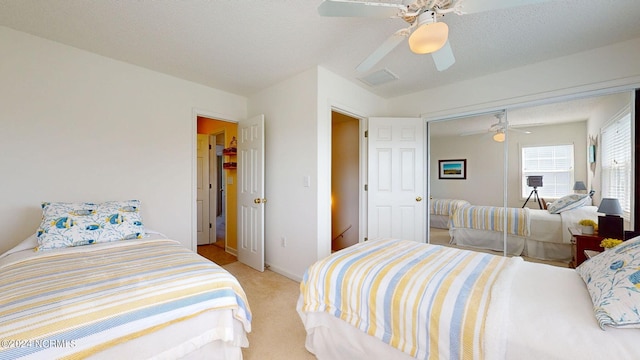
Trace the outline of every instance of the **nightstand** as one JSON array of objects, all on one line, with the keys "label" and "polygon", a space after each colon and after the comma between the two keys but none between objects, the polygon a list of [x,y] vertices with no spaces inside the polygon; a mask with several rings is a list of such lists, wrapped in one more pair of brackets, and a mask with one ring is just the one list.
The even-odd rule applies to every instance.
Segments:
[{"label": "nightstand", "polygon": [[595,256],[601,253],[601,251],[589,250],[584,250],[585,257],[588,259],[590,259]]},{"label": "nightstand", "polygon": [[569,228],[569,232],[571,233],[572,237],[571,241],[572,245],[572,260],[569,267],[576,267],[586,260],[585,250],[588,250],[600,252],[604,250],[600,245],[603,238],[597,234],[587,235],[583,235],[579,229],[573,228]]}]

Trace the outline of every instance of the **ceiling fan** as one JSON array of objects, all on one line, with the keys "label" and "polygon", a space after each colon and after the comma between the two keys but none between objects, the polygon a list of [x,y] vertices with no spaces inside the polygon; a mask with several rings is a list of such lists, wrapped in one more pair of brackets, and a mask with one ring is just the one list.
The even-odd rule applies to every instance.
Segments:
[{"label": "ceiling fan", "polygon": [[411,51],[417,54],[426,54],[431,53],[438,71],[444,71],[456,62],[448,38],[448,27],[446,23],[438,20],[448,13],[454,13],[459,15],[542,2],[547,0],[403,0],[398,2],[347,0],[323,0],[318,9],[320,16],[342,17],[402,18],[409,26],[396,31],[356,67],[357,71],[364,72],[369,70],[407,38]]},{"label": "ceiling fan", "polygon": [[466,132],[460,134],[460,136],[466,136],[484,133],[486,132],[493,133],[493,140],[497,142],[501,142],[505,141],[506,135],[504,134],[508,131],[518,132],[526,134],[530,134],[531,132],[527,130],[523,130],[515,128],[508,124],[504,118],[505,114],[504,112],[499,112],[494,115],[498,120],[498,122],[493,124],[486,130]]}]

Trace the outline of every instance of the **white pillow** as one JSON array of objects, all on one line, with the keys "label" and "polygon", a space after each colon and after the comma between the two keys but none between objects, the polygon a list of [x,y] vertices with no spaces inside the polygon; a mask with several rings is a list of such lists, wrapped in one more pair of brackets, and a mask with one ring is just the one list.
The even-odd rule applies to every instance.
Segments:
[{"label": "white pillow", "polygon": [[595,316],[601,328],[606,326],[624,328],[640,328],[640,237],[635,237],[582,263],[576,270],[586,284],[592,300]]},{"label": "white pillow", "polygon": [[74,203],[46,202],[42,203],[43,213],[43,218],[37,233],[39,246],[36,250],[43,250],[84,245],[145,237],[146,233],[140,213],[140,202],[136,200],[129,200],[125,201],[113,201],[101,203]]},{"label": "white pillow", "polygon": [[563,197],[553,202],[547,206],[547,210],[552,214],[558,214],[562,212],[584,206],[589,205],[591,201],[589,194],[571,194]]}]

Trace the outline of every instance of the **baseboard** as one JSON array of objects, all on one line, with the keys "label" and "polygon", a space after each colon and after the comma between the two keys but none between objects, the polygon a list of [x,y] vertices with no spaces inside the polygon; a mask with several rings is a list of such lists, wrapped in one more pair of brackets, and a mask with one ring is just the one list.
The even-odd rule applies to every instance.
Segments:
[{"label": "baseboard", "polygon": [[288,278],[297,282],[301,282],[302,278],[283,269],[267,264],[265,264],[265,267],[271,271],[272,271]]}]

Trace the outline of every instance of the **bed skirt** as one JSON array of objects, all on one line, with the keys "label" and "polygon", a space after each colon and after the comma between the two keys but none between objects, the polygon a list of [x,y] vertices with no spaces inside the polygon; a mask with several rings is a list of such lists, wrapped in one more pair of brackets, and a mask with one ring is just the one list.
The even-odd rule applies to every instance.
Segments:
[{"label": "bed skirt", "polygon": [[[539,241],[513,235],[507,235],[507,255],[516,256],[526,256],[542,260],[557,261],[570,261],[572,257],[572,253],[571,244]],[[449,230],[451,238],[450,243],[454,245],[470,248],[490,250],[498,252],[503,252],[503,234],[499,232],[462,228],[454,228]]]}]

